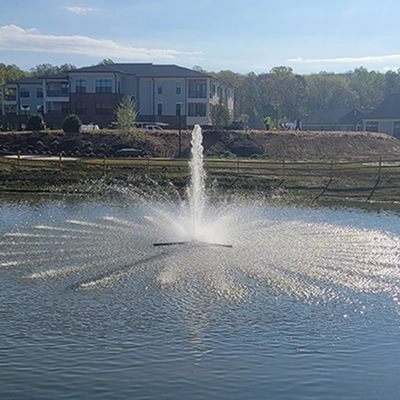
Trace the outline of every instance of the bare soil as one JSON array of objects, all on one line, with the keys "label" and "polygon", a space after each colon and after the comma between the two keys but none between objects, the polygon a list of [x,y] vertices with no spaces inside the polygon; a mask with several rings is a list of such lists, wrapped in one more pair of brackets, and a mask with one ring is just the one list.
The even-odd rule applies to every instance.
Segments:
[{"label": "bare soil", "polygon": [[[227,131],[221,132],[203,131],[205,153],[207,157],[246,158],[263,158],[275,160],[369,160],[381,157],[385,159],[400,159],[400,139],[381,133],[363,132],[329,132],[299,131]],[[56,155],[61,153],[71,156],[102,157],[111,157],[134,154],[146,157],[164,157],[173,158],[179,156],[179,135],[177,131],[168,130],[158,131],[138,131],[129,138],[122,137],[120,132],[114,130],[93,134],[65,134],[59,131],[43,132],[10,132],[0,134],[0,154],[45,154]],[[183,157],[189,157],[191,131],[181,131],[181,148]],[[124,151],[131,148],[132,153]]]}]

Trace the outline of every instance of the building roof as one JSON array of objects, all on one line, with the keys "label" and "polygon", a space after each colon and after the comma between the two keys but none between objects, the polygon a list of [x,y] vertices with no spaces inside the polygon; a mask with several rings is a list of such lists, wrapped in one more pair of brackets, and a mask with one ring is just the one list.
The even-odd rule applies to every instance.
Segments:
[{"label": "building roof", "polygon": [[115,72],[142,77],[191,77],[198,78],[207,77],[210,75],[187,68],[174,65],[165,64],[161,65],[149,63],[114,63],[116,64],[104,65],[98,65],[80,68],[78,69],[69,71],[70,73],[93,72],[91,73],[111,72]]},{"label": "building roof", "polygon": [[400,93],[392,93],[385,97],[383,101],[377,106],[375,110],[363,116],[363,119],[400,119]]},{"label": "building roof", "polygon": [[339,119],[339,124],[346,125],[351,125],[358,124],[363,118],[365,114],[365,113],[355,108],[343,116]]},{"label": "building roof", "polygon": [[41,84],[43,83],[43,79],[42,78],[34,77],[28,77],[26,78],[22,78],[20,79],[7,82],[5,83],[8,84]]}]

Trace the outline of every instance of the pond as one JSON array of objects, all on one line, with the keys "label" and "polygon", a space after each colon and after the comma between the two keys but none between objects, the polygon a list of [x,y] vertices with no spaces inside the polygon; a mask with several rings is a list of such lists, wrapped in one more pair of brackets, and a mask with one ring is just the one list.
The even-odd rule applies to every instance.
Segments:
[{"label": "pond", "polygon": [[399,397],[400,321],[400,217],[398,213],[361,210],[350,208],[318,208],[260,203],[242,199],[209,207],[205,212],[208,219],[208,242],[233,245],[225,247],[190,240],[182,245],[155,247],[154,243],[184,241],[179,226],[184,206],[174,201],[129,202],[118,199],[80,199],[73,196],[0,198],[0,399],[7,399],[286,399],[393,399]]}]

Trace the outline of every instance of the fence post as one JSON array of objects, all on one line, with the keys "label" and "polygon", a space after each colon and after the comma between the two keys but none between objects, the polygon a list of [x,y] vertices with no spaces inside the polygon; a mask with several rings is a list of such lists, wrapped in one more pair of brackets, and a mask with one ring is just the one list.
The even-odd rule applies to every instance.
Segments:
[{"label": "fence post", "polygon": [[58,163],[59,169],[59,173],[62,174],[62,153],[59,153],[59,158]]},{"label": "fence post", "polygon": [[103,174],[105,178],[107,175],[107,171],[106,160],[106,156],[103,156]]},{"label": "fence post", "polygon": [[147,160],[147,172],[149,175],[150,169],[150,157],[148,157]]},{"label": "fence post", "polygon": [[22,152],[18,151],[17,156],[17,165],[18,169],[20,166],[20,159],[21,153]]},{"label": "fence post", "polygon": [[374,186],[371,191],[367,199],[368,202],[371,199],[377,188],[380,182],[382,173],[382,157],[379,158],[378,169],[378,173],[376,181]]},{"label": "fence post", "polygon": [[240,161],[241,160],[237,159],[237,171],[238,175],[240,171]]}]

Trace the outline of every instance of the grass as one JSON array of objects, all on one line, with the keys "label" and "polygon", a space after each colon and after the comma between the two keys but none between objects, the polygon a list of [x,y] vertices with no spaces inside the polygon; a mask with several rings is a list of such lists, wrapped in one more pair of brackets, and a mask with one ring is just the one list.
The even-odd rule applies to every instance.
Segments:
[{"label": "grass", "polygon": [[[216,180],[222,190],[239,190],[264,192],[268,195],[275,192],[285,193],[291,196],[323,200],[360,199],[365,200],[369,197],[375,185],[380,172],[380,181],[371,199],[391,202],[400,201],[400,161],[382,162],[381,168],[376,161],[344,162],[333,163],[317,161],[283,162],[279,160],[271,161],[243,159],[230,160],[214,159],[206,159],[205,166],[210,182]],[[75,161],[50,161],[22,159],[18,160],[0,157],[0,192],[39,191],[73,191],[86,190],[82,182],[92,181],[100,179],[108,181],[118,180],[122,181],[132,178],[144,181],[150,179],[161,183],[172,182],[178,189],[184,187],[189,179],[188,161],[172,159],[120,158],[82,158]]]}]

